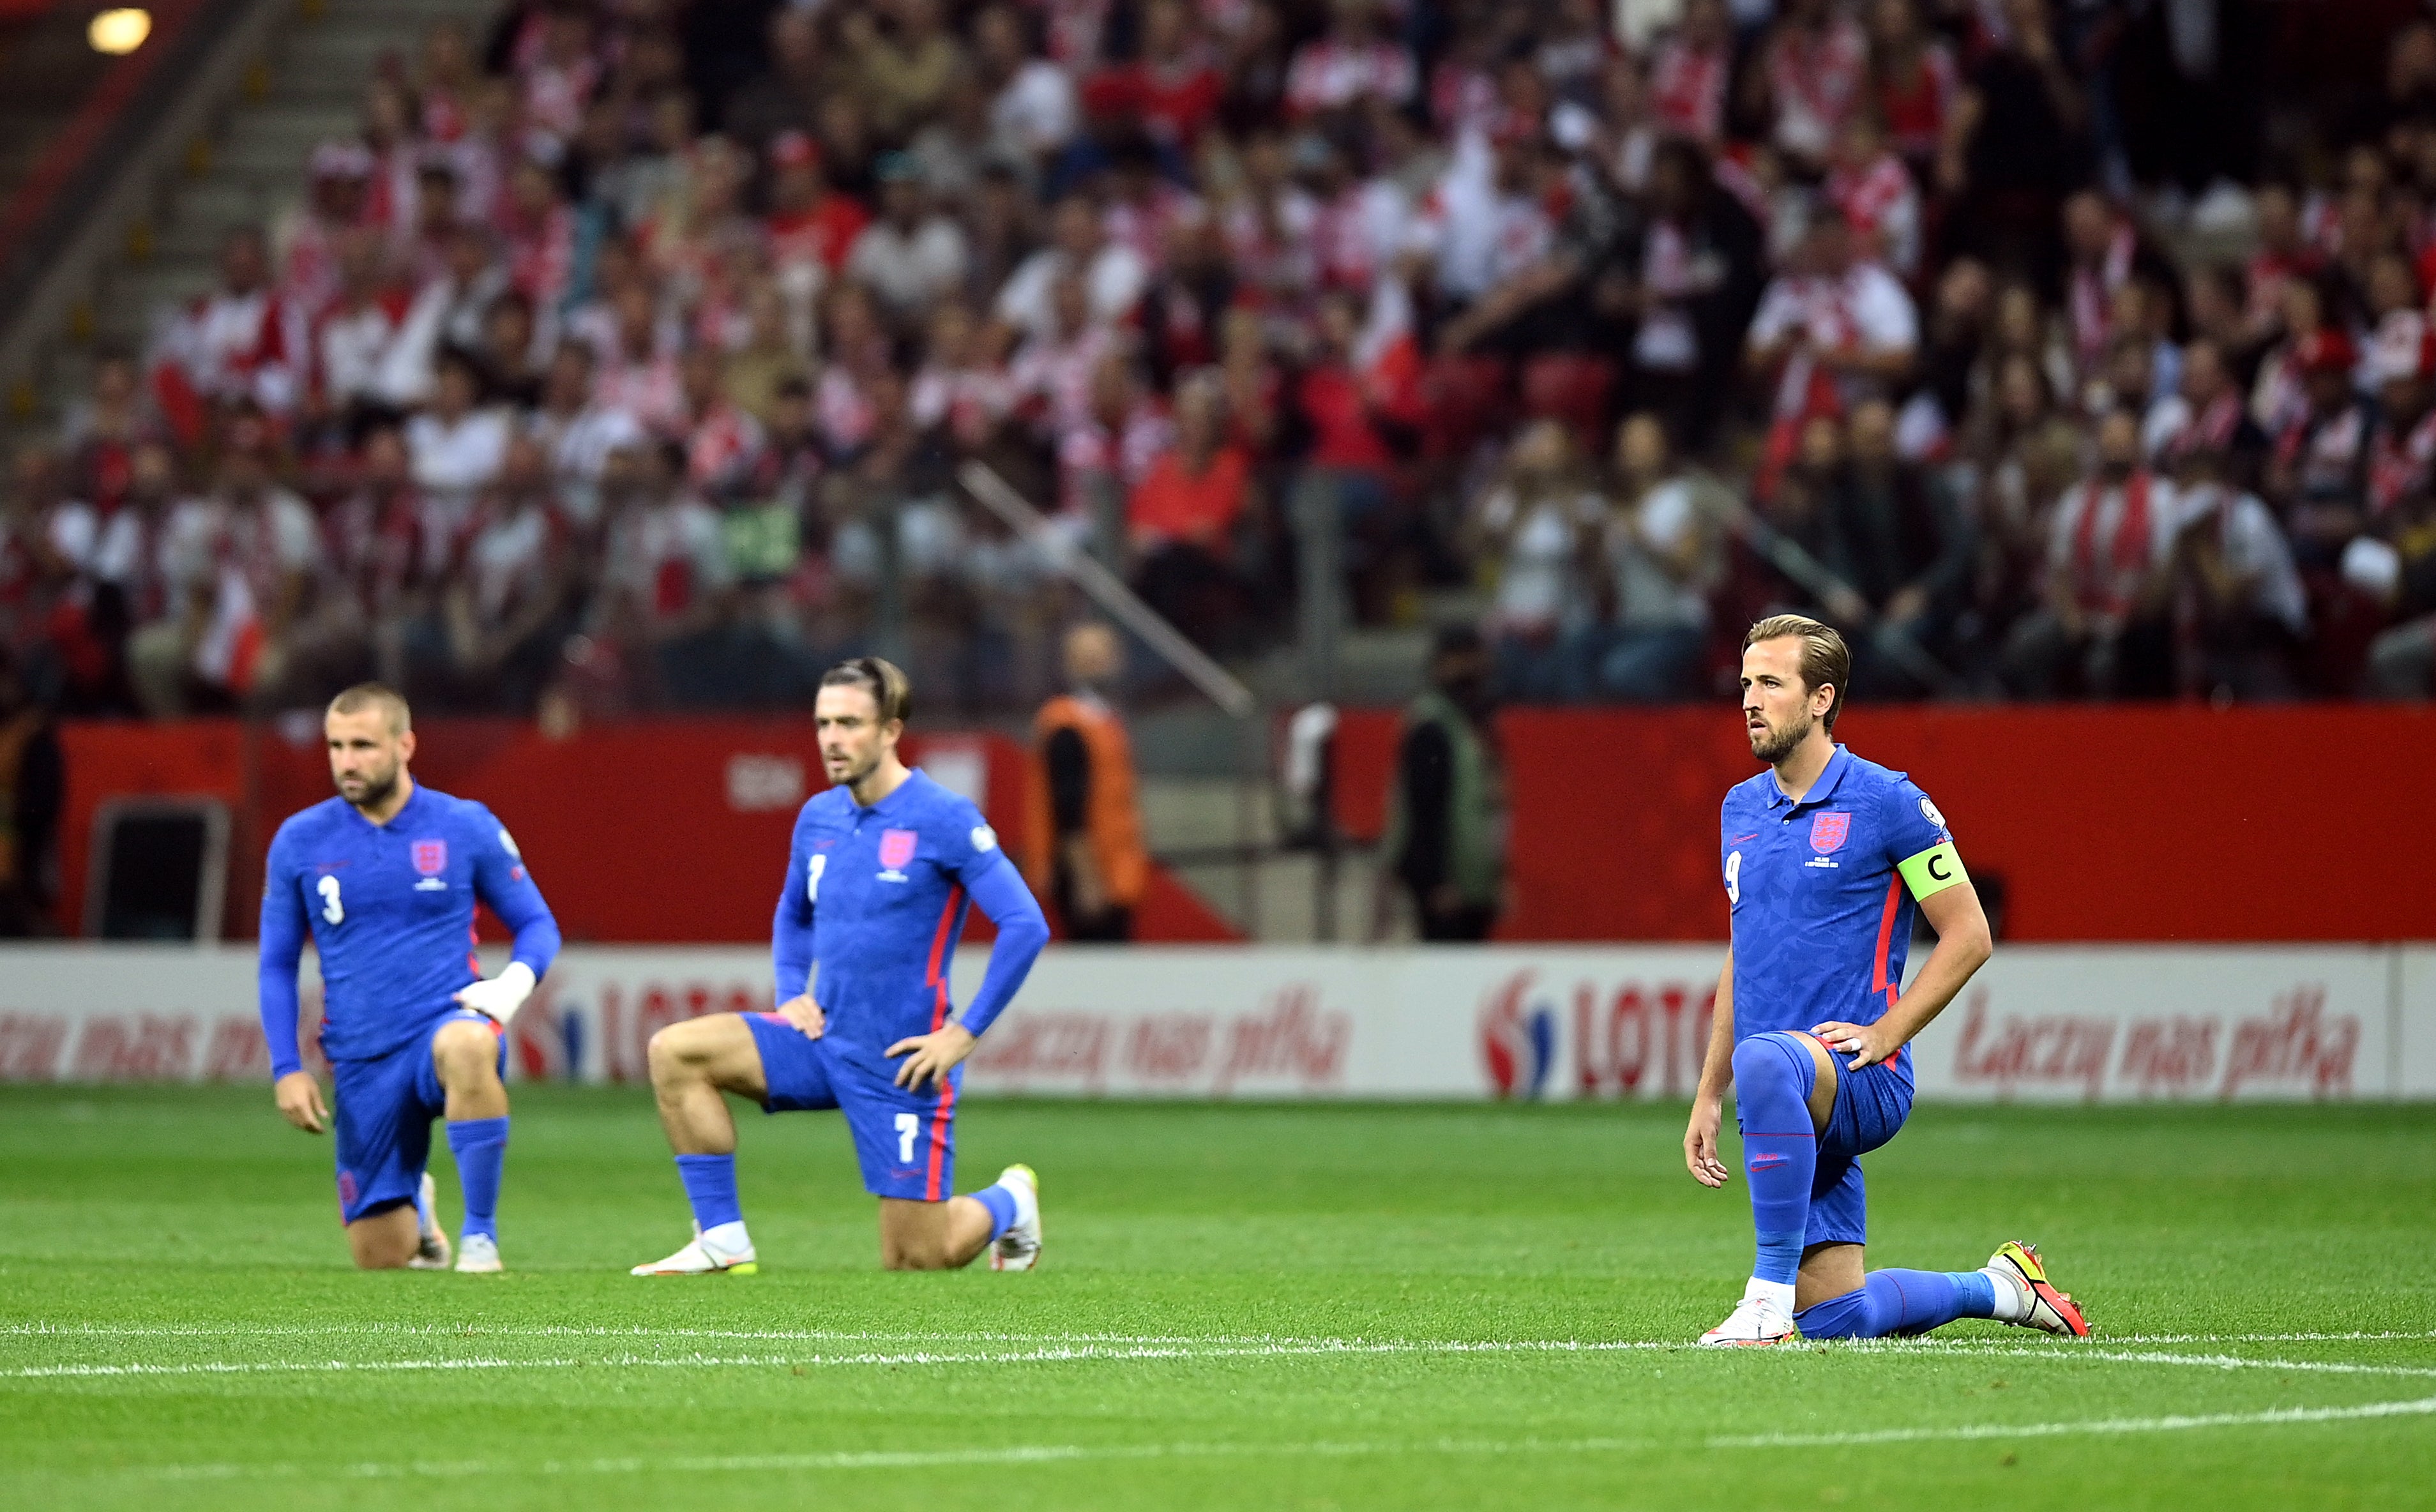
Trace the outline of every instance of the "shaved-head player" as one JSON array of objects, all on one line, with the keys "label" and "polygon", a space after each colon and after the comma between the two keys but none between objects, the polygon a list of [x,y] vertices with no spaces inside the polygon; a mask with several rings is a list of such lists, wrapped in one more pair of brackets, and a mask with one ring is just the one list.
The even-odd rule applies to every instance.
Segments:
[{"label": "shaved-head player", "polygon": [[[324,714],[325,741],[336,794],[283,823],[270,848],[259,931],[259,1001],[279,1110],[293,1125],[318,1136],[330,1120],[318,1079],[302,1065],[297,972],[306,938],[316,946],[324,996],[320,1042],[336,1082],[337,1192],[351,1251],[359,1267],[438,1269],[449,1264],[450,1247],[433,1210],[433,1184],[425,1168],[432,1119],[444,1116],[463,1194],[464,1220],[456,1270],[499,1272],[496,1218],[509,1129],[503,1030],[558,952],[561,935],[509,832],[484,806],[416,784],[408,768],[417,747],[406,702],[388,686],[367,683],[339,693]],[[513,956],[498,977],[483,980],[470,949],[478,900],[514,930]]]},{"label": "shaved-head player", "polygon": [[[1720,860],[1731,916],[1731,947],[1717,986],[1713,1030],[1683,1147],[1691,1175],[1713,1190],[1730,1179],[1718,1154],[1724,1094],[1733,1089],[1756,1236],[1756,1262],[1741,1302],[1700,1343],[1734,1347],[1925,1332],[1959,1317],[1983,1317],[2058,1333],[2088,1334],[2080,1310],[2051,1284],[2033,1246],[2008,1242],[1977,1271],[1865,1270],[1866,1206],[1860,1156],[1893,1138],[1912,1106],[1911,1041],[1954,998],[1992,951],[1988,924],[1940,811],[1906,776],[1858,757],[1832,739],[1851,672],[1851,653],[1836,630],[1798,615],[1761,619],[1746,635],[1741,674],[1742,711],[1752,755],[1770,769],[1731,789],[1723,803]],[[1909,988],[1901,986],[1915,908],[1925,915],[1939,941]]]}]

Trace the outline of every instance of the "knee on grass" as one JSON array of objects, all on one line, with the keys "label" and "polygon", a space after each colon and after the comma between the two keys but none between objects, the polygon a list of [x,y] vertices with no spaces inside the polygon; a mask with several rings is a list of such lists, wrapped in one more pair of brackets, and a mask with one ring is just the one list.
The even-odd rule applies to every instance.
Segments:
[{"label": "knee on grass", "polygon": [[421,1239],[414,1206],[410,1204],[387,1209],[347,1225],[346,1235],[356,1268],[368,1271],[404,1268],[417,1255]]},{"label": "knee on grass", "polygon": [[889,1271],[929,1271],[960,1268],[970,1262],[971,1257],[957,1259],[948,1252],[944,1242],[934,1243],[922,1242],[894,1243],[882,1241],[882,1269]]}]

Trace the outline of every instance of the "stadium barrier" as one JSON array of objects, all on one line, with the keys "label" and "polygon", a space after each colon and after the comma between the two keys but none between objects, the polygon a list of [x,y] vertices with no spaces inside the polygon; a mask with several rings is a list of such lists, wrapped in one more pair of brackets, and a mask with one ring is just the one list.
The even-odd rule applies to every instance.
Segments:
[{"label": "stadium barrier", "polygon": [[[971,1063],[970,1092],[1121,1098],[1682,1099],[1696,1081],[1719,958],[1716,946],[1644,947],[1162,948],[1053,947]],[[2436,1098],[2436,947],[2007,947],[1914,1048],[1922,1096],[1966,1101],[2386,1100]],[[244,948],[58,945],[0,948],[0,1081],[63,1082],[252,1079],[269,1069],[254,1009],[255,956]],[[662,1025],[703,1013],[771,1007],[767,953],[740,947],[577,947],[565,954],[513,1027],[513,1075],[599,1082],[640,1081],[649,1035]],[[987,952],[974,947],[956,962],[959,1000],[977,984]]]}]

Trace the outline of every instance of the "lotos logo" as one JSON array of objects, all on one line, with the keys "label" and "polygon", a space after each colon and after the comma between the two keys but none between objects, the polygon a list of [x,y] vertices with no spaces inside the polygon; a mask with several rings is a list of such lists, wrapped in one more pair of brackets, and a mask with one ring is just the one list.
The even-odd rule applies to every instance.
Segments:
[{"label": "lotos logo", "polygon": [[436,876],[445,870],[447,858],[446,842],[441,839],[414,840],[410,850],[412,863],[419,874],[427,877]]},{"label": "lotos logo", "polygon": [[879,858],[883,867],[891,871],[900,871],[915,855],[917,832],[910,829],[889,829],[882,832],[879,851]]},{"label": "lotos logo", "polygon": [[1840,848],[1846,841],[1849,832],[1851,816],[1849,812],[1823,812],[1816,816],[1808,837],[1813,850],[1823,855]]},{"label": "lotos logo", "polygon": [[1537,1098],[1544,1087],[1555,1060],[1557,1026],[1555,1009],[1543,1002],[1525,1006],[1524,999],[1534,973],[1526,970],[1516,973],[1489,995],[1481,1018],[1481,1048],[1484,1065],[1495,1093],[1500,1098]]}]

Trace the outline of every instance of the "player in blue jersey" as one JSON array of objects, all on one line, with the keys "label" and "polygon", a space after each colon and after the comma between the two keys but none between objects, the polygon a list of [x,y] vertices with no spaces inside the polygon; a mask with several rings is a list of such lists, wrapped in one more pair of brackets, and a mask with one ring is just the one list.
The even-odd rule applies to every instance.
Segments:
[{"label": "player in blue jersey", "polygon": [[[722,1093],[749,1096],[768,1112],[837,1109],[844,1116],[867,1190],[879,1199],[881,1258],[888,1269],[958,1268],[988,1249],[993,1269],[1031,1269],[1041,1247],[1036,1177],[1029,1166],[1010,1166],[994,1184],[969,1195],[952,1195],[954,1114],[966,1056],[1018,989],[1049,935],[1042,912],[976,807],[900,762],[896,749],[910,709],[910,687],[895,665],[866,656],[832,667],[819,687],[814,710],[825,772],[835,785],[806,803],[797,820],[774,926],[776,1012],[712,1015],[664,1028],[651,1039],[649,1059],[657,1104],[695,1219],[696,1237],[665,1260],[633,1268],[635,1276],[744,1274],[758,1268],[736,1191],[735,1127]],[[982,985],[960,1015],[949,1004],[949,967],[971,903],[992,919],[999,932]]]},{"label": "player in blue jersey", "polygon": [[[390,688],[368,683],[340,693],[324,715],[328,756],[338,794],[286,820],[270,847],[259,935],[259,1000],[279,1111],[299,1128],[318,1136],[331,1119],[318,1081],[300,1060],[297,968],[309,930],[324,987],[321,1047],[331,1064],[336,1094],[337,1186],[355,1263],[365,1268],[445,1269],[451,1251],[433,1211],[433,1183],[425,1170],[431,1119],[444,1115],[466,1212],[456,1270],[498,1272],[496,1211],[508,1134],[504,1027],[555,957],[561,936],[509,833],[483,806],[416,785],[407,771],[416,746],[406,702]],[[478,899],[514,930],[513,959],[498,977],[483,980],[471,949]]]},{"label": "player in blue jersey", "polygon": [[[1860,1156],[1895,1137],[1913,1103],[1911,1041],[1953,999],[1992,951],[1988,924],[1939,808],[1905,776],[1853,756],[1832,739],[1851,672],[1851,653],[1836,630],[1796,615],[1758,621],[1745,637],[1742,708],[1752,755],[1771,768],[1731,790],[1722,808],[1721,866],[1731,916],[1731,947],[1717,986],[1713,1031],[1684,1143],[1687,1167],[1701,1184],[1719,1189],[1730,1177],[1717,1153],[1725,1092],[1733,1089],[1757,1240],[1755,1267],[1740,1304],[1699,1342],[1726,1346],[1921,1333],[1960,1317],[1990,1318],[2057,1333],[2088,1334],[2080,1309],[2052,1285],[2034,1247],[2008,1242],[1976,1272],[1865,1271],[1866,1208]],[[1909,988],[1902,984],[1915,907],[1937,932],[1938,943]]]}]

